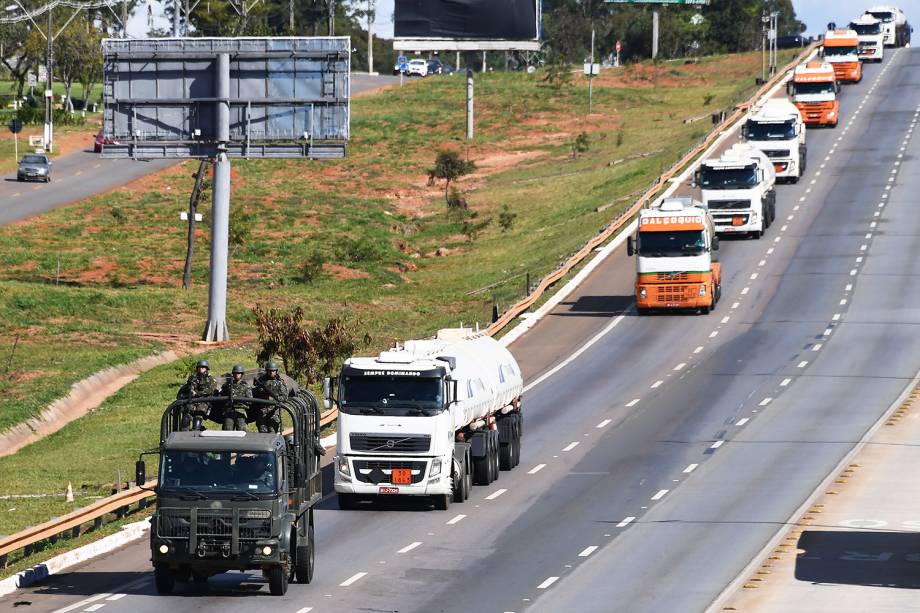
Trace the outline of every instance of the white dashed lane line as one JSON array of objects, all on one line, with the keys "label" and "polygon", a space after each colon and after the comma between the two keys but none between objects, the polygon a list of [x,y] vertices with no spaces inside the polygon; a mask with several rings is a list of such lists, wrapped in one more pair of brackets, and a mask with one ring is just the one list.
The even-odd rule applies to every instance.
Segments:
[{"label": "white dashed lane line", "polygon": [[[467,516],[464,514],[459,514],[445,523],[448,525],[454,525],[458,523],[463,520]],[[537,470],[532,470],[531,473],[532,475]],[[541,468],[546,465],[540,465],[540,469]]]},{"label": "white dashed lane line", "polygon": [[627,407],[632,407],[639,403],[640,401],[641,400],[637,398],[632,400],[624,405]]},{"label": "white dashed lane line", "polygon": [[341,587],[348,587],[352,585],[368,574],[367,572],[358,572],[353,575],[338,585]]},{"label": "white dashed lane line", "polygon": [[683,473],[688,474],[693,472],[699,465],[700,464],[694,463],[689,465],[683,470]]},{"label": "white dashed lane line", "polygon": [[668,489],[661,489],[663,490],[659,490],[656,494],[651,497],[651,500],[655,501],[659,500],[665,496],[669,491]]},{"label": "white dashed lane line", "polygon": [[604,428],[605,427],[611,423],[611,419],[605,419],[595,426],[595,428],[600,429]]},{"label": "white dashed lane line", "polygon": [[405,554],[422,545],[422,542],[413,542],[408,545],[397,551],[398,554]]},{"label": "white dashed lane line", "polygon": [[633,522],[636,518],[635,516],[628,516],[618,523],[616,527],[620,528],[624,527]]},{"label": "white dashed lane line", "polygon": [[567,452],[570,451],[580,444],[579,441],[576,441],[572,442],[562,449],[563,452]]},{"label": "white dashed lane line", "polygon": [[598,549],[598,546],[591,546],[587,547],[577,555],[580,557],[587,557],[591,555],[592,553]]},{"label": "white dashed lane line", "polygon": [[735,424],[737,427],[741,427],[748,423],[749,419],[750,418],[742,418]]},{"label": "white dashed lane line", "polygon": [[716,441],[708,448],[713,449],[717,449],[721,447],[724,443],[726,441],[722,440],[718,440],[720,441]]},{"label": "white dashed lane line", "polygon": [[507,490],[503,488],[496,491],[491,494],[484,499],[489,500],[493,500],[497,498],[508,491]]},{"label": "white dashed lane line", "polygon": [[537,589],[546,589],[556,582],[559,578],[558,576],[552,576],[544,580],[541,584],[537,586]]}]

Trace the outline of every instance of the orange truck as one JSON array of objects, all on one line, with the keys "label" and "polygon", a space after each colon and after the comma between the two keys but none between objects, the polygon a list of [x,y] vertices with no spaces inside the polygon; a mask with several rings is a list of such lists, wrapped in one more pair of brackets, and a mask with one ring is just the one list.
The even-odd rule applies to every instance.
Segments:
[{"label": "orange truck", "polygon": [[787,87],[793,102],[802,114],[803,120],[807,126],[822,126],[835,127],[839,120],[840,105],[837,96],[839,88],[834,69],[829,63],[818,60],[814,60],[796,67],[792,78]]},{"label": "orange truck", "polygon": [[627,252],[629,256],[637,255],[636,303],[638,314],[645,314],[653,310],[695,310],[704,315],[715,307],[721,295],[721,272],[718,256],[719,243],[711,216],[701,203],[690,198],[667,198],[656,205],[640,211],[636,235],[628,237]]},{"label": "orange truck", "polygon": [[827,32],[824,37],[823,48],[823,59],[832,66],[838,82],[859,82],[862,78],[862,69],[859,57],[859,37],[855,30],[839,28]]}]

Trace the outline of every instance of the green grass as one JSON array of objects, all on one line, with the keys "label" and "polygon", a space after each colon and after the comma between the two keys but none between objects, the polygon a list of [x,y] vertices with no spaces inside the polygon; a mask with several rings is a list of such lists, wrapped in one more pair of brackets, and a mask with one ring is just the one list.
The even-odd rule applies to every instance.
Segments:
[{"label": "green grass", "polygon": [[[585,82],[557,90],[541,84],[539,75],[493,73],[477,76],[477,139],[469,146],[464,142],[464,82],[458,77],[427,79],[353,101],[352,135],[347,159],[333,162],[234,161],[234,231],[242,230],[242,238],[231,250],[228,320],[233,336],[252,335],[251,306],[303,306],[312,322],[343,315],[372,336],[374,350],[398,340],[428,335],[443,326],[489,321],[493,298],[503,309],[523,295],[525,271],[537,282],[632,202],[621,197],[646,187],[710,129],[708,120],[685,125],[684,119],[729,107],[751,94],[760,66],[759,54],[709,58],[691,66],[632,66],[595,80],[594,113],[588,117]],[[207,309],[207,231],[200,233],[191,291],[180,290],[186,228],[178,219],[192,184],[192,164],[186,164],[131,189],[120,190],[0,231],[0,358],[20,336],[11,373],[39,370],[29,360],[31,346],[54,346],[67,353],[85,350],[100,359],[113,345],[125,351],[144,348],[137,331],[199,335]],[[85,492],[105,492],[117,468],[128,475],[138,451],[155,444],[159,415],[179,383],[175,370],[164,366],[144,375],[91,414],[10,458],[0,458],[0,493],[63,492],[68,480]],[[480,219],[494,219],[478,238],[470,242],[446,213],[442,189],[426,187],[427,170],[442,147],[460,149],[487,171],[458,182]],[[301,265],[317,250],[334,266],[309,284],[299,280]],[[0,520],[0,532],[9,532],[64,510],[57,508],[43,514],[37,509]],[[253,362],[254,346],[214,353],[220,363]],[[3,395],[23,395],[47,380],[6,381]],[[570,143],[582,129],[590,134],[590,150],[573,160]],[[495,222],[504,204],[518,215],[512,229],[504,232]],[[493,284],[495,289],[470,295],[473,290]],[[616,205],[597,213],[595,207],[615,201]],[[202,207],[207,230],[209,204]],[[635,154],[649,156],[617,163]]]}]

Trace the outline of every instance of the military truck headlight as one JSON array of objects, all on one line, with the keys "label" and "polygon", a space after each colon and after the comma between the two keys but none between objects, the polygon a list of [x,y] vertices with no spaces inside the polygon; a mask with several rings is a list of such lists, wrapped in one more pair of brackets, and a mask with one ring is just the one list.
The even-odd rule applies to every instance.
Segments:
[{"label": "military truck headlight", "polygon": [[342,474],[346,476],[351,476],[350,470],[348,462],[347,457],[343,456],[337,456],[337,470]]},{"label": "military truck headlight", "polygon": [[439,476],[441,472],[442,468],[442,462],[439,458],[432,461],[429,477],[433,478]]},{"label": "military truck headlight", "polygon": [[169,549],[168,545],[164,544],[163,544],[159,546],[159,552],[164,555],[168,553]]},{"label": "military truck headlight", "polygon": [[644,287],[640,287],[639,290],[639,294],[640,298],[645,299],[647,299],[648,295],[647,289]]},{"label": "military truck headlight", "polygon": [[701,297],[705,297],[706,295],[706,287],[705,285],[701,285],[699,289],[699,296]]},{"label": "military truck headlight", "polygon": [[270,556],[272,553],[272,548],[269,546],[265,546],[266,547],[263,547],[261,553],[262,551],[263,556]]}]

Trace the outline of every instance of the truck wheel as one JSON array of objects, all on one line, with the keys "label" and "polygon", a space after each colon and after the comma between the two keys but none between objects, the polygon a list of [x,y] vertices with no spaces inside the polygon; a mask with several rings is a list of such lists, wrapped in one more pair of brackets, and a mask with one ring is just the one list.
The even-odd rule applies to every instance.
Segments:
[{"label": "truck wheel", "polygon": [[288,574],[281,565],[271,566],[268,572],[269,589],[271,594],[277,596],[282,596],[286,593],[288,586]]},{"label": "truck wheel", "polygon": [[514,466],[520,465],[521,458],[523,421],[523,416],[518,413],[515,417],[516,423],[514,444],[515,446],[515,457]]},{"label": "truck wheel", "polygon": [[499,466],[500,470],[510,470],[513,468],[514,454],[513,441],[509,441],[508,443],[500,446],[499,461]]},{"label": "truck wheel", "polygon": [[459,478],[454,483],[453,492],[454,503],[462,503],[466,501],[468,492],[466,488],[468,469],[467,471],[466,459],[464,458],[460,466],[460,471]]},{"label": "truck wheel", "polygon": [[437,510],[444,511],[448,510],[450,503],[450,494],[444,494],[440,495],[436,495],[432,496],[432,501],[435,509]]},{"label": "truck wheel", "polygon": [[296,548],[295,571],[296,578],[298,583],[305,584],[311,583],[314,572],[315,559],[314,538],[314,529],[312,525],[308,526],[307,545],[300,545]]},{"label": "truck wheel", "polygon": [[492,433],[491,439],[492,439],[491,455],[492,463],[492,475],[491,482],[497,481],[500,476],[500,444],[497,430],[491,431]]},{"label": "truck wheel", "polygon": [[475,485],[488,485],[491,481],[491,461],[489,451],[487,450],[485,455],[481,458],[474,459],[473,466],[474,473],[473,477]]},{"label": "truck wheel", "polygon": [[465,489],[464,497],[467,501],[470,498],[473,481],[472,466],[471,460],[471,456],[467,456],[466,471],[464,477],[464,491]]},{"label": "truck wheel", "polygon": [[161,594],[171,594],[175,585],[175,576],[166,564],[156,564],[154,567],[155,584],[157,592]]},{"label": "truck wheel", "polygon": [[340,510],[354,510],[357,506],[357,498],[354,494],[350,494],[338,493],[337,498],[338,506]]}]

